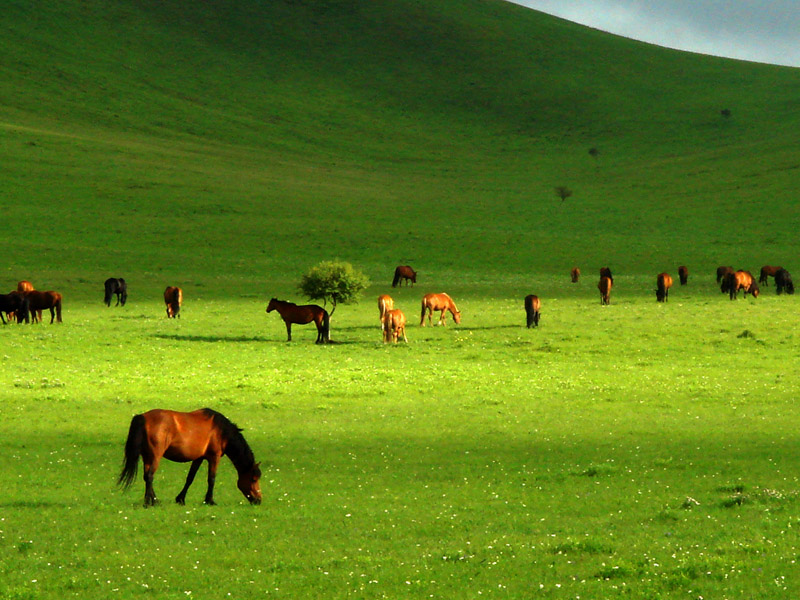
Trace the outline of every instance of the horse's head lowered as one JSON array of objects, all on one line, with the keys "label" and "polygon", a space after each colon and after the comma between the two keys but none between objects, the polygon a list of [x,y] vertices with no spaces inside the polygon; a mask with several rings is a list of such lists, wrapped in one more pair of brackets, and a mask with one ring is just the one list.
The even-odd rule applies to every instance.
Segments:
[{"label": "horse's head lowered", "polygon": [[266,311],[268,313],[272,312],[272,311],[277,309],[277,304],[278,300],[275,298],[271,298],[268,304]]},{"label": "horse's head lowered", "polygon": [[459,324],[461,323],[461,311],[454,311],[453,314],[454,323]]},{"label": "horse's head lowered", "polygon": [[262,499],[259,481],[261,476],[260,463],[255,463],[251,469],[240,472],[237,482],[237,486],[251,504],[260,504]]}]

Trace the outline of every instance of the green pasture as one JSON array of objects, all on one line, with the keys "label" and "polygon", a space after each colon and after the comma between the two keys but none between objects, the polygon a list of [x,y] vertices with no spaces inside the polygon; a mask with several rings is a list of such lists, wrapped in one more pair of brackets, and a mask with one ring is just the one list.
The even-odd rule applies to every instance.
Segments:
[{"label": "green pasture", "polygon": [[[0,598],[480,598],[796,598],[799,592],[798,385],[800,300],[765,287],[760,298],[729,301],[713,281],[719,264],[757,271],[764,264],[781,264],[798,278],[800,71],[674,52],[584,28],[497,0],[85,1],[8,1],[0,25],[0,189],[2,193],[0,291],[10,291],[21,278],[64,295],[64,323],[0,327]],[[235,471],[226,459],[218,475],[215,508],[201,505],[205,484],[202,470],[182,508],[173,503],[188,466],[163,463],[154,483],[162,504],[144,510],[141,479],[125,494],[115,486],[130,418],[153,407],[192,410],[208,405],[241,425],[263,469],[263,504],[250,507],[235,487]],[[299,276],[322,260],[348,260],[373,281],[359,305],[340,305],[332,319],[332,345],[316,346],[314,328],[296,326],[291,344],[277,314],[264,314],[269,297],[298,301]],[[388,291],[408,317],[408,345],[381,344],[375,298]],[[446,291],[464,313],[461,326],[418,327],[422,294]],[[655,303],[656,274],[688,265],[689,286],[673,288],[668,304]],[[121,309],[102,305],[103,281],[112,275],[129,281],[130,303]],[[168,284],[184,288],[182,318],[167,320],[160,295]],[[544,302],[540,329],[526,330],[522,298],[533,292]],[[603,265],[615,272],[611,306],[601,307],[595,283]],[[390,289],[391,274],[398,263],[418,269],[418,286]],[[558,185],[574,192],[563,203],[553,192]],[[568,283],[573,265],[584,271],[579,284]]]}]

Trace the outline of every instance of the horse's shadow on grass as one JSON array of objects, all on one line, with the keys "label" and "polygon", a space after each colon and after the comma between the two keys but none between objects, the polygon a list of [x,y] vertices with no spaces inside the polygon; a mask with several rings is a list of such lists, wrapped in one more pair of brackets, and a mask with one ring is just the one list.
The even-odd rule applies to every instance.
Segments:
[{"label": "horse's shadow on grass", "polygon": [[285,343],[285,340],[273,339],[260,336],[226,336],[204,335],[190,335],[168,334],[154,334],[153,337],[167,340],[212,343],[224,342],[243,343],[263,342],[270,343]]}]

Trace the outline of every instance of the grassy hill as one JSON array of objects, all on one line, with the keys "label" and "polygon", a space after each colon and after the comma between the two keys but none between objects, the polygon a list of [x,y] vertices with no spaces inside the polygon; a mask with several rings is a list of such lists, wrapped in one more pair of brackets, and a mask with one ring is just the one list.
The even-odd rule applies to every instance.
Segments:
[{"label": "grassy hill", "polygon": [[[4,190],[8,279],[27,277],[67,290],[106,272],[144,280],[196,282],[237,291],[266,280],[290,286],[307,266],[334,255],[358,264],[379,281],[399,262],[412,262],[431,280],[459,279],[484,285],[537,272],[562,275],[573,263],[593,268],[609,262],[621,272],[651,274],[684,262],[700,272],[724,262],[755,267],[763,262],[791,262],[798,217],[791,201],[800,161],[793,135],[800,123],[800,71],[680,53],[604,34],[503,2],[331,1],[144,2],[97,3],[68,0],[51,6],[12,1],[0,30],[4,48],[0,121]],[[574,196],[562,204],[552,191],[557,184],[572,188]]]}]

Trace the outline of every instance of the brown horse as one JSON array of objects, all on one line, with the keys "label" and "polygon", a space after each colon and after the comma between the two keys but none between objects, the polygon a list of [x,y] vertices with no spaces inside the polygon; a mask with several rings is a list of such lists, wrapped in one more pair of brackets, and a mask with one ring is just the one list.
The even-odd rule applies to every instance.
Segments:
[{"label": "brown horse", "polygon": [[62,295],[54,291],[41,291],[33,290],[26,293],[28,300],[31,317],[34,323],[42,321],[42,311],[49,308],[51,315],[51,325],[54,321],[54,317],[60,324],[62,321]]},{"label": "brown horse", "polygon": [[[719,266],[716,271],[716,280],[718,284],[719,284],[725,280],[726,276],[730,273],[734,272],[733,267],[729,266]],[[723,293],[728,290],[723,289],[722,291]]]},{"label": "brown horse", "polygon": [[571,280],[572,283],[576,283],[579,281],[580,275],[580,269],[577,267],[573,267],[570,272]]},{"label": "brown horse", "polygon": [[432,326],[432,313],[437,310],[440,311],[440,317],[436,325],[446,325],[446,311],[450,311],[456,324],[460,324],[461,320],[461,313],[457,308],[451,297],[445,293],[432,293],[424,296],[421,303],[421,317],[420,326],[424,326],[424,322],[427,310],[428,321]]},{"label": "brown horse", "polygon": [[384,315],[382,319],[383,340],[385,344],[391,339],[392,343],[397,343],[401,334],[404,342],[408,342],[405,331],[406,322],[406,318],[403,312],[398,309],[389,309]]},{"label": "brown horse", "polygon": [[766,265],[761,267],[758,283],[764,284],[765,286],[769,286],[768,277],[774,277],[777,272],[783,269],[781,266],[772,266]]},{"label": "brown horse", "polygon": [[[35,289],[32,283],[26,280],[22,281],[18,282],[16,290],[17,294],[18,293],[24,294]],[[18,320],[16,311],[12,310],[6,313],[9,322],[16,321]],[[30,322],[29,313],[26,311],[23,318],[26,322]]]},{"label": "brown horse", "polygon": [[613,280],[607,276],[602,276],[598,284],[598,288],[600,292],[601,296],[601,305],[610,305],[610,294],[613,284]]},{"label": "brown horse", "polygon": [[217,468],[222,456],[226,455],[230,458],[238,473],[237,487],[251,504],[258,504],[262,501],[259,481],[261,472],[252,451],[241,433],[241,429],[221,414],[208,408],[189,412],[179,412],[168,410],[155,409],[133,417],[125,445],[123,468],[118,479],[118,485],[129,488],[136,476],[140,456],[143,462],[145,487],[144,506],[152,506],[157,502],[152,480],[162,457],[172,461],[192,463],[183,488],[175,499],[178,504],[184,505],[187,491],[203,461],[208,461],[208,486],[204,502],[210,505],[214,505],[213,493]]},{"label": "brown horse", "polygon": [[759,289],[757,284],[751,273],[748,271],[739,270],[728,274],[723,285],[729,293],[730,300],[738,299],[738,291],[743,290],[745,298],[749,292],[756,299],[759,294]]},{"label": "brown horse", "polygon": [[600,275],[601,279],[605,277],[609,278],[612,284],[613,284],[613,277],[611,271],[609,267],[602,267],[600,270]]},{"label": "brown horse", "polygon": [[668,301],[669,290],[673,284],[673,279],[668,273],[660,273],[657,277],[657,287],[656,294],[658,302],[664,302]]},{"label": "brown horse", "polygon": [[181,287],[167,286],[164,292],[164,300],[166,307],[167,318],[179,318],[183,295]]},{"label": "brown horse", "polygon": [[416,276],[417,274],[412,267],[407,265],[396,267],[392,284],[393,289],[399,284],[402,285],[401,279],[407,283],[410,281],[412,285],[416,282]]},{"label": "brown horse", "polygon": [[17,287],[17,291],[25,293],[26,292],[33,291],[34,287],[32,283],[26,280],[18,281]]},{"label": "brown horse", "polygon": [[524,300],[524,306],[526,311],[527,323],[527,328],[538,327],[540,318],[541,302],[539,298],[535,295],[527,295]]},{"label": "brown horse", "polygon": [[688,268],[685,266],[678,266],[678,270],[680,285],[686,285],[688,281]]},{"label": "brown horse", "polygon": [[384,316],[387,312],[393,309],[393,299],[388,295],[383,294],[378,297],[378,303],[379,313],[381,324],[383,324]]},{"label": "brown horse", "polygon": [[318,344],[330,342],[330,336],[329,313],[323,308],[317,305],[297,305],[293,303],[272,298],[269,303],[266,310],[267,314],[276,309],[284,321],[287,329],[288,341],[292,341],[291,332],[291,326],[293,323],[302,325],[307,324],[313,321],[317,325],[318,334],[316,342]]},{"label": "brown horse", "polygon": [[29,301],[26,294],[15,291],[13,291],[8,294],[0,294],[0,320],[3,324],[7,323],[2,313],[6,314],[9,323],[15,320],[20,324],[23,322],[30,323],[29,310]]}]

